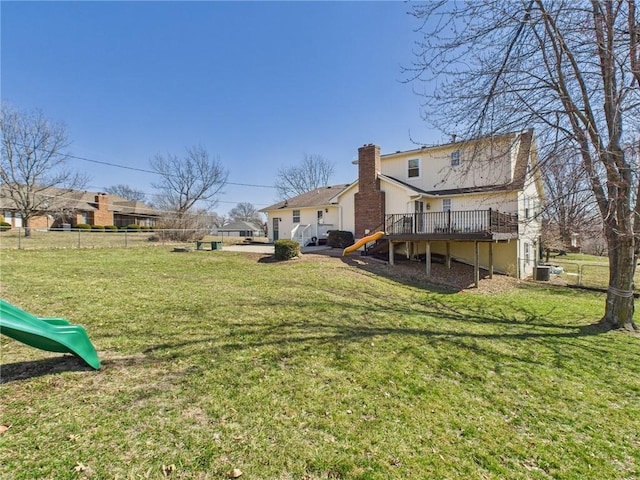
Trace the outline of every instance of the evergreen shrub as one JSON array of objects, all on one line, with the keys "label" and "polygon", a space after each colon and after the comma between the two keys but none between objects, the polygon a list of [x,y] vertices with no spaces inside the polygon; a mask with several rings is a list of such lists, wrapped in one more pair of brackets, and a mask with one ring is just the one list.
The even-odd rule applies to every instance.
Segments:
[{"label": "evergreen shrub", "polygon": [[296,242],[292,240],[278,240],[274,242],[275,258],[279,260],[288,260],[300,256],[300,245]]}]

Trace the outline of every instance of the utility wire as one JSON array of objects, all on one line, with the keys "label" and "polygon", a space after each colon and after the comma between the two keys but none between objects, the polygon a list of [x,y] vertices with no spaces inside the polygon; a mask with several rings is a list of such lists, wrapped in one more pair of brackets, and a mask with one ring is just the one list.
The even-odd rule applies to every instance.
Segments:
[{"label": "utility wire", "polygon": [[[117,164],[115,163],[96,160],[69,154],[66,154],[67,157],[79,160],[103,165],[146,173],[158,175],[162,175],[155,171],[140,168]],[[233,182],[225,182],[226,185],[245,186],[250,187],[267,188],[271,188],[275,189],[275,186],[254,184],[241,183]]]}]

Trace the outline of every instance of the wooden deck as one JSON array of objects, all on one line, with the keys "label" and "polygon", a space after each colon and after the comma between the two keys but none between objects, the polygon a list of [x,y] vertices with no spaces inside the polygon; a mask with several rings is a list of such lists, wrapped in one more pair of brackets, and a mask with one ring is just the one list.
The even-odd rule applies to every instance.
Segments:
[{"label": "wooden deck", "polygon": [[518,237],[518,214],[504,213],[490,209],[488,210],[430,212],[407,214],[390,214],[385,216],[385,226],[386,238],[391,241],[420,241],[428,240],[489,241],[514,239]]}]

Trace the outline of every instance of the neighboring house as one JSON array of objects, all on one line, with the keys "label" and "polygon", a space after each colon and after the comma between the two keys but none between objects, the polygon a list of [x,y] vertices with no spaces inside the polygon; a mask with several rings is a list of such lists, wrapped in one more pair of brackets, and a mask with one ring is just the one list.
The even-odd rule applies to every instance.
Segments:
[{"label": "neighboring house", "polygon": [[249,222],[243,221],[234,221],[216,229],[215,234],[223,236],[244,237],[264,237],[264,232],[261,227]]},{"label": "neighboring house", "polygon": [[[151,227],[155,225],[157,219],[161,216],[160,212],[141,202],[128,200],[119,196],[98,192],[93,192],[53,188],[42,189],[37,194],[37,201],[41,206],[40,210],[31,217],[30,224],[32,228],[41,229],[62,228],[68,226],[72,228],[79,224],[84,224],[105,226],[114,225],[119,227],[134,224]],[[0,212],[9,223],[15,228],[24,227],[22,220],[15,204],[6,191],[0,189]]]},{"label": "neighboring house", "polygon": [[339,185],[321,187],[262,209],[259,211],[268,214],[268,236],[270,241],[275,241],[281,239],[289,239],[294,240],[303,245],[325,240],[329,230],[340,230],[340,207],[334,198],[350,186],[344,184]]},{"label": "neighboring house", "polygon": [[[394,255],[403,254],[410,258],[430,257],[434,254],[443,255],[449,265],[452,258],[472,264],[476,267],[476,282],[480,266],[493,273],[493,269],[522,278],[531,275],[538,256],[540,227],[539,212],[544,193],[537,165],[537,154],[533,129],[521,132],[382,155],[377,145],[365,145],[358,150],[358,180],[317,205],[306,203],[305,209],[311,211],[321,208],[335,212],[333,229],[352,231],[357,240],[380,230],[385,233],[390,263],[394,262]],[[262,210],[270,219],[270,226],[276,226],[275,218],[295,218],[292,205],[306,194]],[[290,233],[282,221],[277,236],[281,237]],[[271,239],[277,238],[272,228],[268,234]],[[430,262],[426,262],[426,274],[430,274]]]}]

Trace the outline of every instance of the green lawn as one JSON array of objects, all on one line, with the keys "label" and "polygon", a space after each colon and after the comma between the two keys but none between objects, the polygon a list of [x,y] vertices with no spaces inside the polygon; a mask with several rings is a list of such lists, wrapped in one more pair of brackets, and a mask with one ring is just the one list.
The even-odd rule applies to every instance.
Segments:
[{"label": "green lawn", "polygon": [[492,297],[467,291],[453,295],[377,274],[349,259],[307,255],[301,260],[274,262],[261,256],[224,252],[175,253],[162,249],[0,250],[2,298],[36,315],[64,317],[87,328],[104,365],[98,372],[86,368],[76,358],[36,350],[1,337],[0,423],[9,427],[0,437],[0,479],[223,479],[234,468],[243,471],[242,479],[639,479],[640,475],[640,336],[621,332],[599,333],[588,325],[600,318],[605,300],[601,294],[528,285]]}]

